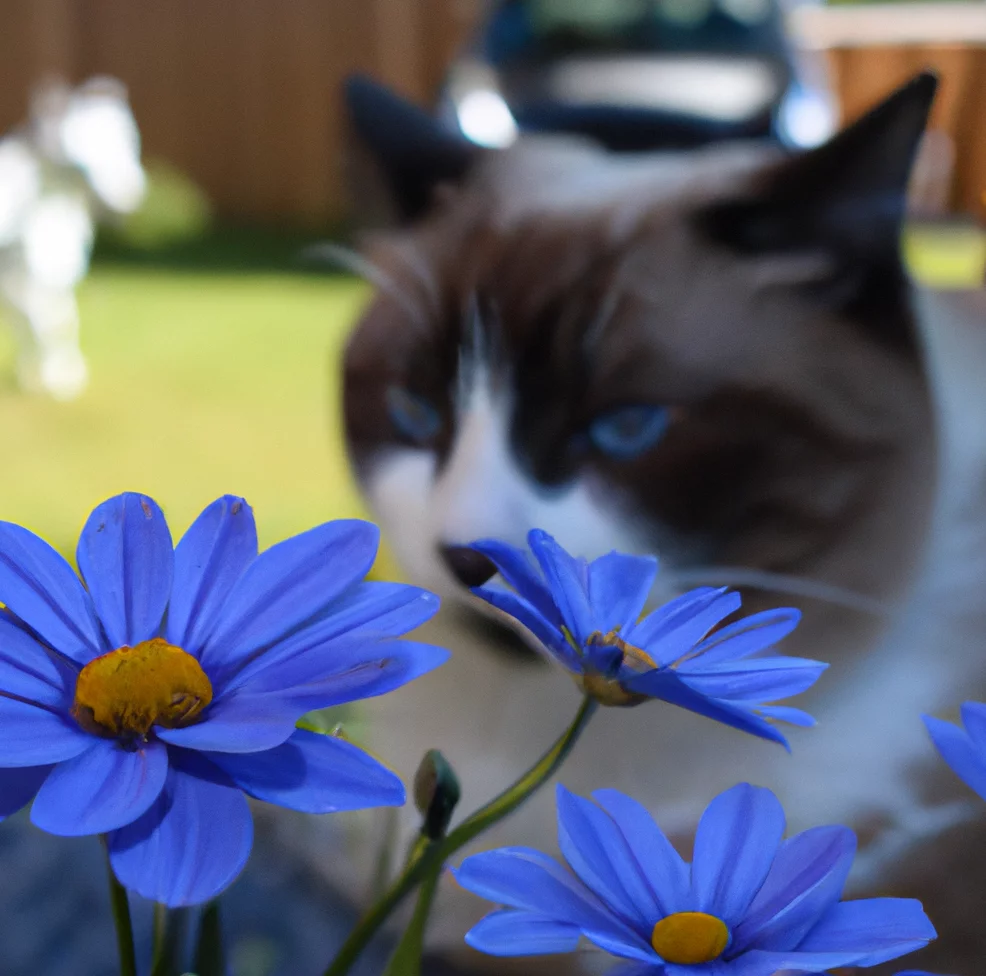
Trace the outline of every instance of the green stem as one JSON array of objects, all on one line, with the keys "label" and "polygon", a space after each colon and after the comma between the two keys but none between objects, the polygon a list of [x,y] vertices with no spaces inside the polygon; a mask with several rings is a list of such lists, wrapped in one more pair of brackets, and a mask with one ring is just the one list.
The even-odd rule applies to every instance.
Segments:
[{"label": "green stem", "polygon": [[420,976],[425,931],[441,874],[441,863],[437,861],[421,883],[413,916],[386,968],[384,976]]},{"label": "green stem", "polygon": [[535,765],[514,784],[471,815],[450,833],[441,843],[443,860],[447,860],[450,856],[478,835],[514,811],[557,771],[570,753],[596,710],[598,702],[586,695],[572,723],[566,731]]},{"label": "green stem", "polygon": [[194,963],[195,973],[199,976],[223,976],[226,971],[225,951],[223,942],[221,918],[218,898],[205,905],[201,916]]},{"label": "green stem", "polygon": [[420,870],[423,865],[435,859],[438,851],[438,843],[419,840],[415,847],[418,854],[412,853],[402,874],[358,923],[325,972],[323,976],[344,976],[383,923],[420,881]]},{"label": "green stem", "polygon": [[[344,976],[375,934],[391,914],[417,885],[426,882],[433,889],[428,896],[419,900],[418,907],[423,913],[420,923],[422,935],[437,883],[443,867],[449,857],[481,833],[514,811],[555,773],[574,747],[596,709],[597,702],[586,695],[570,726],[543,756],[513,784],[467,818],[443,839],[430,842],[420,839],[402,874],[381,898],[359,922],[322,976]],[[395,970],[393,976],[403,976],[404,970]]]},{"label": "green stem", "polygon": [[107,852],[107,867],[111,907],[116,930],[120,967],[120,976],[137,976],[136,958],[129,902],[126,890],[117,879],[109,862]]},{"label": "green stem", "polygon": [[167,907],[160,903],[155,903],[153,909],[152,942],[152,965],[151,970],[152,976],[160,976],[163,968],[163,958],[165,954],[165,944],[168,922]]},{"label": "green stem", "polygon": [[399,811],[396,807],[386,808],[385,815],[384,834],[375,865],[371,887],[372,899],[378,899],[384,893],[393,870],[395,849],[398,841]]},{"label": "green stem", "polygon": [[188,916],[188,910],[184,908],[170,909],[161,903],[155,903],[153,913],[153,924],[152,961],[150,976],[175,976],[179,972],[183,972],[184,968],[180,966]]}]

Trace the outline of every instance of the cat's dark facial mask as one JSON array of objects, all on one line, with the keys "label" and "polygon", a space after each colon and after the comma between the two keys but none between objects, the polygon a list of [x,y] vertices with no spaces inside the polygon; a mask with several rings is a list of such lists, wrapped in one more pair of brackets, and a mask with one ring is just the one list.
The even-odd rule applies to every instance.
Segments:
[{"label": "cat's dark facial mask", "polygon": [[[920,534],[927,492],[902,489],[902,479],[927,486],[930,466],[928,401],[897,242],[908,170],[935,87],[925,76],[824,148],[795,160],[781,159],[773,149],[745,144],[656,157],[611,157],[584,145],[537,140],[471,160],[452,142],[434,203],[421,212],[422,190],[405,202],[406,227],[376,237],[366,251],[382,286],[351,340],[346,359],[345,414],[349,447],[361,483],[396,553],[415,580],[448,591],[455,586],[443,549],[490,535],[522,545],[530,527],[544,527],[572,551],[591,558],[611,549],[658,553],[673,572],[699,566],[741,566],[836,582],[875,596],[892,583],[883,569],[904,559],[900,519],[909,517]],[[865,546],[881,549],[877,562],[860,554]]]}]

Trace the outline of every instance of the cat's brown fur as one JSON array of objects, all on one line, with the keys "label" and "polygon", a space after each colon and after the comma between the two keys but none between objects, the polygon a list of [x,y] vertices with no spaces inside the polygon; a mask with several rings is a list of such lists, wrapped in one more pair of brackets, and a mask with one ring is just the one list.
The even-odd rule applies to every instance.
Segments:
[{"label": "cat's brown fur", "polygon": [[[974,364],[986,364],[986,326],[976,299],[949,302],[914,291],[899,266],[897,240],[907,171],[930,98],[925,80],[820,151],[790,162],[768,147],[742,145],[651,158],[613,159],[585,145],[537,139],[460,168],[469,175],[420,219],[369,248],[383,287],[355,333],[346,360],[346,428],[358,472],[398,550],[420,581],[455,592],[437,549],[489,534],[521,541],[526,511],[560,520],[550,527],[569,548],[594,557],[593,545],[660,552],[668,590],[709,565],[772,572],[846,589],[858,598],[852,610],[825,599],[796,598],[806,617],[785,650],[831,661],[833,668],[801,702],[822,724],[792,734],[793,756],[659,704],[603,713],[561,778],[574,790],[619,787],[649,805],[669,831],[686,838],[698,812],[716,792],[744,778],[773,787],[786,805],[792,829],[838,820],[858,827],[867,843],[856,874],[857,891],[888,890],[924,898],[945,937],[926,965],[974,976],[968,959],[986,957],[986,941],[955,905],[966,905],[943,870],[949,839],[971,830],[979,809],[938,764],[920,723],[921,711],[943,712],[981,693],[986,623],[974,600],[986,559],[983,506],[986,406]],[[466,807],[483,801],[561,730],[576,700],[563,677],[467,646],[468,636],[447,617],[435,633],[457,651],[450,665],[373,711],[372,736],[399,768],[410,769],[425,748],[441,744],[464,777]],[[496,479],[484,476],[484,441],[475,439],[456,393],[462,355],[479,321],[492,395],[508,401],[511,462],[537,498],[531,508],[498,506]],[[634,462],[614,462],[589,451],[579,437],[592,417],[618,403],[656,402],[672,405],[672,421],[661,443]],[[442,426],[429,445],[402,444],[386,412],[386,392],[396,384],[428,398],[441,410]],[[551,798],[545,795],[481,842],[551,846]],[[434,937],[452,947],[484,906],[447,886]],[[746,609],[792,602],[759,586],[745,586]],[[961,884],[986,902],[986,872]],[[580,515],[601,511],[595,536]],[[578,507],[550,509],[578,490]],[[550,972],[539,959],[516,971]],[[576,972],[581,962],[568,960],[558,972]]]}]

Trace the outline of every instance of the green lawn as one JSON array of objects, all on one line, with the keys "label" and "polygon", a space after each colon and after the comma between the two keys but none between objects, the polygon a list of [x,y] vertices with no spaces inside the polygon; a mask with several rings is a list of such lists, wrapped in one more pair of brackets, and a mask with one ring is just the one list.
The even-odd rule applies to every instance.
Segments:
[{"label": "green lawn", "polygon": [[12,384],[12,346],[5,330],[0,338],[0,457],[0,517],[27,525],[69,555],[83,521],[95,503],[121,490],[136,489],[153,495],[162,505],[177,536],[209,501],[226,492],[244,495],[256,508],[262,547],[330,518],[363,513],[342,452],[337,361],[346,336],[368,294],[362,285],[345,277],[256,272],[196,271],[98,264],[80,291],[84,349],[91,367],[91,386],[79,400],[65,404],[19,393]]}]

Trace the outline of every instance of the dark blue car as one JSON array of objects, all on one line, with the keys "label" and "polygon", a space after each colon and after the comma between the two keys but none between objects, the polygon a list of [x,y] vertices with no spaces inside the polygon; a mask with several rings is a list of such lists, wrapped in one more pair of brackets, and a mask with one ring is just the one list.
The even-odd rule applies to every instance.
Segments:
[{"label": "dark blue car", "polygon": [[806,147],[823,141],[834,131],[836,111],[819,65],[796,53],[787,34],[779,0],[496,0],[469,45],[449,70],[440,106],[443,119],[478,144],[500,147],[510,143],[519,132],[568,132],[592,137],[611,149],[621,151],[687,148],[722,139],[772,137],[792,147]]}]

